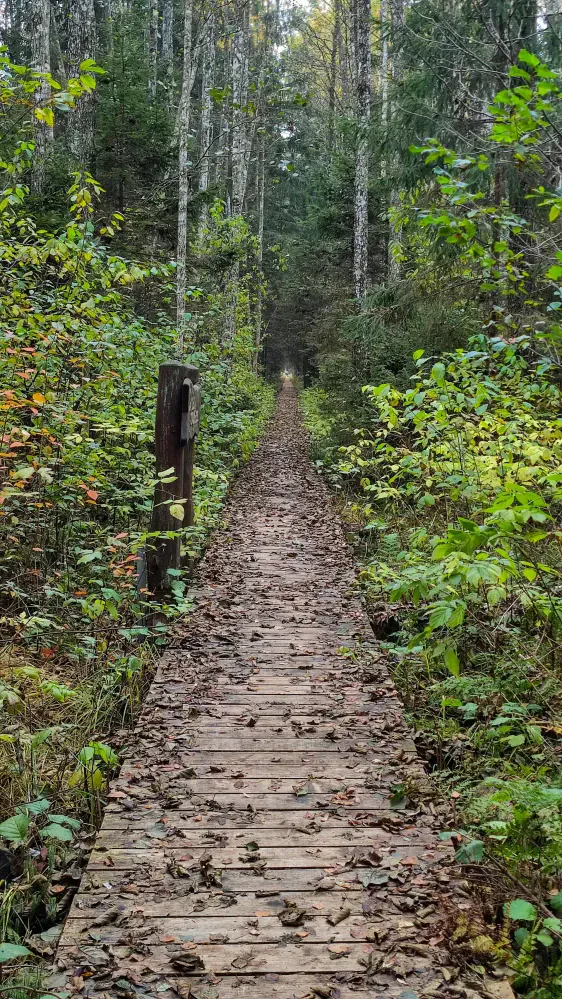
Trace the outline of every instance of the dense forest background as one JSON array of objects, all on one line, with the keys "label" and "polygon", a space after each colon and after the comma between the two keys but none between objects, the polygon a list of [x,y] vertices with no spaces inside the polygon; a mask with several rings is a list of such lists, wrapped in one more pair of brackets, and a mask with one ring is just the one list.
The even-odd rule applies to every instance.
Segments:
[{"label": "dense forest background", "polygon": [[0,731],[0,877],[5,880],[0,925],[11,950],[0,951],[0,964],[17,956],[38,934],[59,928],[70,898],[64,873],[87,849],[79,824],[97,825],[126,724],[134,717],[170,623],[191,607],[187,576],[179,569],[155,618],[144,572],[154,490],[154,410],[158,364],[169,357],[189,360],[201,369],[204,405],[197,459],[194,526],[176,525],[186,563],[192,564],[218,520],[229,480],[256,444],[273,404],[273,381],[283,369],[297,378],[316,459],[335,491],[361,559],[360,583],[425,758],[454,807],[453,837],[471,890],[479,885],[478,914],[456,929],[451,944],[458,960],[508,968],[517,993],[544,999],[562,989],[561,634],[561,345],[562,13],[557,4],[532,0],[338,0],[305,3],[265,0],[6,0],[0,5],[0,174],[0,412],[2,421]]}]

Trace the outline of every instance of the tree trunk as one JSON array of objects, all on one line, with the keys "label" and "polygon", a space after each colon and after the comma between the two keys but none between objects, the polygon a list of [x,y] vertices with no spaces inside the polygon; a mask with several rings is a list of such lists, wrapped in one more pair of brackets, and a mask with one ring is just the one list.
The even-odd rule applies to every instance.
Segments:
[{"label": "tree trunk", "polygon": [[203,46],[201,86],[201,106],[199,191],[204,192],[208,190],[210,174],[210,148],[212,136],[212,99],[210,91],[214,81],[215,57],[215,33],[214,14],[211,13],[205,28],[205,36]]},{"label": "tree trunk", "polygon": [[174,90],[174,53],[173,48],[174,26],[174,5],[173,0],[163,0],[162,31],[162,58],[166,91],[166,102],[169,110],[173,107]]},{"label": "tree trunk", "polygon": [[53,74],[56,74],[57,80],[65,90],[67,83],[67,75],[64,57],[62,52],[57,21],[55,11],[51,9],[50,24],[51,47],[53,55],[54,66],[53,67]]},{"label": "tree trunk", "polygon": [[[68,41],[68,61],[70,78],[80,77],[80,64],[87,59],[95,59],[96,41],[96,27],[94,5],[94,0],[73,0],[71,7]],[[69,147],[81,169],[89,167],[94,147],[95,101],[95,90],[83,94],[78,100],[76,109],[69,117]]]},{"label": "tree trunk", "polygon": [[158,51],[159,17],[159,9],[158,0],[151,0],[149,12],[150,19],[149,26],[148,76],[148,83],[149,101],[154,102],[156,97],[157,83]]},{"label": "tree trunk", "polygon": [[249,43],[249,2],[246,0],[237,13],[238,22],[232,44],[232,98],[233,102],[232,125],[232,211],[233,215],[242,214],[246,189],[248,160],[247,147],[247,113],[245,109],[248,91]]},{"label": "tree trunk", "polygon": [[[33,0],[30,11],[31,65],[34,70],[41,73],[50,73],[50,0]],[[35,149],[31,177],[31,188],[39,194],[43,189],[45,177],[45,163],[53,141],[53,126],[47,123],[36,121],[34,137]],[[50,84],[43,80],[34,94],[34,99],[38,108],[44,108],[49,105],[50,91]]]},{"label": "tree trunk", "polygon": [[333,148],[335,131],[335,116],[337,76],[338,39],[339,27],[339,2],[336,0],[334,12],[334,22],[333,26],[328,87],[328,146],[330,150]]},{"label": "tree trunk", "polygon": [[[384,141],[386,142],[388,124],[392,117],[392,108],[388,88],[389,80],[393,80],[399,72],[396,62],[397,57],[395,43],[397,31],[401,28],[403,20],[403,0],[390,0],[390,21],[389,26],[391,43],[389,43],[389,32],[385,27],[383,16],[383,8],[381,4],[381,25],[383,46],[386,47],[386,71],[384,78],[386,82],[385,105],[383,116]],[[401,278],[401,265],[400,261],[402,239],[400,230],[393,230],[389,218],[388,236],[387,270],[389,281],[396,282]],[[398,164],[395,152],[392,165],[393,185],[390,196],[390,208],[398,206],[400,202],[396,176]],[[383,0],[384,6],[384,17],[386,20],[388,11],[387,0]],[[381,77],[384,72],[385,66],[385,60],[381,58]]]},{"label": "tree trunk", "polygon": [[[247,113],[245,109],[247,101],[249,61],[249,0],[245,0],[244,5],[235,7],[237,22],[232,44],[232,117],[231,140],[231,212],[234,216],[243,214],[247,180],[248,155],[247,144]],[[227,281],[226,332],[226,340],[232,342],[235,333],[240,271],[240,263],[237,259],[229,269]]]},{"label": "tree trunk", "polygon": [[255,343],[254,368],[257,372],[262,336],[262,313],[263,291],[263,259],[264,225],[265,185],[265,134],[263,130],[259,139],[259,148],[257,169],[258,197],[258,229],[257,234],[258,244],[256,264],[257,268],[257,292],[255,326]]},{"label": "tree trunk", "polygon": [[363,300],[367,292],[368,266],[368,193],[369,171],[369,133],[371,98],[371,17],[370,0],[355,0],[355,55],[356,69],[355,74],[356,94],[357,136],[355,166],[354,215],[354,250],[353,271],[355,295],[359,301]]},{"label": "tree trunk", "polygon": [[187,249],[187,219],[190,184],[188,142],[189,144],[192,77],[192,46],[193,0],[185,0],[184,16],[182,84],[178,120],[178,219],[177,242],[177,322],[179,351],[182,355],[184,343]]}]

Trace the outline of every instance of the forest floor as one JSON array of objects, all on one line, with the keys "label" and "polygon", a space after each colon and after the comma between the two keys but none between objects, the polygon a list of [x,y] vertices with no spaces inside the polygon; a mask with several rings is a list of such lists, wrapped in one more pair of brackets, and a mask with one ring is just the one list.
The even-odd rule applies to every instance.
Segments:
[{"label": "forest floor", "polygon": [[309,457],[293,387],[287,382],[281,394],[276,415],[229,500],[226,528],[216,536],[198,574],[197,609],[177,630],[175,644],[161,662],[119,778],[113,783],[106,815],[60,942],[52,987],[77,995],[210,999],[287,999],[294,997],[349,999],[358,995],[408,998],[465,995],[447,948],[453,906],[468,909],[471,903],[455,883],[451,845],[437,839],[444,820],[424,789],[426,781],[396,695],[353,584],[353,567],[341,525]]}]

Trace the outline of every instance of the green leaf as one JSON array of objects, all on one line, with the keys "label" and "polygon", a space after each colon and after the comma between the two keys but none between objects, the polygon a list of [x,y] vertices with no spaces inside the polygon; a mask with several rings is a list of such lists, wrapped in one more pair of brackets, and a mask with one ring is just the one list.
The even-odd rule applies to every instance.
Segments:
[{"label": "green leaf", "polygon": [[556,912],[562,913],[562,891],[549,898],[549,904],[552,909]]},{"label": "green leaf", "polygon": [[49,821],[63,825],[68,825],[71,829],[78,830],[80,829],[81,823],[79,820],[63,815],[59,815],[49,814]]},{"label": "green leaf", "polygon": [[555,204],[551,206],[549,214],[549,221],[552,222],[556,220],[560,214],[561,208]]},{"label": "green leaf", "polygon": [[534,54],[525,49],[521,49],[518,54],[518,60],[521,62],[534,68],[540,65],[540,59]]},{"label": "green leaf", "polygon": [[506,741],[509,746],[515,748],[524,744],[525,740],[525,736],[521,734],[513,735],[507,738]]},{"label": "green leaf", "polygon": [[521,948],[530,935],[530,933],[528,929],[524,927],[518,927],[514,933],[514,937],[516,942],[519,947]]},{"label": "green leaf", "polygon": [[49,800],[41,798],[29,803],[23,803],[18,806],[16,810],[18,812],[35,815],[40,815],[47,811],[51,804]]},{"label": "green leaf", "polygon": [[20,813],[9,818],[0,824],[0,838],[12,843],[19,845],[25,843],[30,822],[29,818],[26,814]]},{"label": "green leaf", "polygon": [[513,920],[519,921],[534,922],[537,916],[537,911],[534,905],[523,899],[515,899],[505,905],[505,909],[509,917]]},{"label": "green leaf", "polygon": [[67,842],[72,841],[73,837],[71,830],[66,828],[59,824],[52,822],[54,823],[50,823],[41,830],[41,834],[43,838],[51,838]]},{"label": "green leaf", "polygon": [[442,385],[445,379],[445,366],[442,362],[438,362],[434,364],[431,370],[431,377],[438,385]]},{"label": "green leaf", "polygon": [[485,846],[483,841],[475,839],[464,844],[460,847],[455,856],[458,863],[463,864],[478,863],[482,861],[485,851]]},{"label": "green leaf", "polygon": [[31,952],[26,946],[7,943],[2,943],[0,946],[0,964],[13,960],[19,957],[31,956]]},{"label": "green leaf", "polygon": [[536,935],[536,940],[543,944],[544,946],[549,947],[554,943],[554,941],[551,935],[541,929]]},{"label": "green leaf", "polygon": [[444,656],[445,665],[451,674],[458,677],[460,674],[460,662],[457,654],[454,649],[449,648],[445,651]]}]

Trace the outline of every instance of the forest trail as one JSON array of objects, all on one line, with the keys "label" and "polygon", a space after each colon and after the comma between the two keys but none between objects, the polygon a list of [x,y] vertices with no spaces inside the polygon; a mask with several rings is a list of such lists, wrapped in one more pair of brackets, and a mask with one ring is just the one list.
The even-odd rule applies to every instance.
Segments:
[{"label": "forest trail", "polygon": [[232,494],[227,511],[229,525],[215,540],[200,569],[196,608],[158,668],[129,754],[111,791],[109,806],[59,946],[54,984],[76,995],[211,999],[351,999],[360,995],[409,998],[454,995],[439,969],[447,960],[442,931],[452,887],[450,846],[437,840],[437,823],[430,806],[389,799],[395,785],[424,778],[397,699],[357,596],[350,591],[354,573],[342,530],[309,458],[292,385],[285,384],[275,418]]}]

